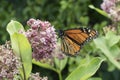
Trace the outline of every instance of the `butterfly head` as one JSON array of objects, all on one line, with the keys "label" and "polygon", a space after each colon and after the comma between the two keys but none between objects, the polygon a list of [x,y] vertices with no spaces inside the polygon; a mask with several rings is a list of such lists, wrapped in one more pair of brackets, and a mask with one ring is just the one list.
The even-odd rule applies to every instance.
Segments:
[{"label": "butterfly head", "polygon": [[58,30],[58,34],[60,38],[61,37],[64,35],[64,31],[62,30]]}]

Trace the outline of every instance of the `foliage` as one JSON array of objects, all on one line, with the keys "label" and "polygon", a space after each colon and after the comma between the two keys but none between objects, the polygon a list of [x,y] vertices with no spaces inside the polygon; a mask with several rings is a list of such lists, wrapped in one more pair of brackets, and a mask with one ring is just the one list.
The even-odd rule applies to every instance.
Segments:
[{"label": "foliage", "polygon": [[[6,33],[5,32],[5,28],[7,24],[11,19],[19,21],[25,25],[26,25],[26,21],[30,18],[34,18],[44,20],[50,21],[56,28],[57,29],[64,29],[68,27],[79,26],[80,24],[84,26],[88,25],[89,21],[89,17],[85,15],[88,15],[88,4],[91,2],[88,0],[80,0],[76,1],[70,0],[51,0],[53,1],[45,0],[33,0],[35,1],[29,0],[23,0],[19,1],[15,0],[2,0],[0,4],[0,14],[1,12],[0,19],[0,26],[1,30],[0,34],[1,40],[2,42],[6,40],[6,37],[8,40],[8,34]],[[4,35],[1,34],[5,33]],[[79,6],[80,5],[82,6]]]},{"label": "foliage", "polygon": [[94,74],[95,74],[95,73],[100,66],[103,60],[104,59],[96,58],[98,57],[94,58],[91,59],[87,58],[86,58],[82,60],[81,61],[78,67],[65,79],[67,80],[86,80],[87,79]]},{"label": "foliage", "polygon": [[119,58],[120,54],[119,56],[120,48],[119,49],[118,45],[116,45],[119,41],[120,40],[120,36],[116,36],[113,32],[108,32],[105,37],[101,37],[96,39],[95,41],[96,47],[100,49],[109,60],[113,65],[114,63],[114,67],[115,65],[119,70],[120,68],[120,63],[115,59]]},{"label": "foliage", "polygon": [[18,30],[23,29],[23,27],[19,22],[15,21],[12,21],[8,24],[7,29],[10,34],[11,41],[12,47],[12,48],[14,52],[17,56],[20,56],[20,60],[22,63],[22,68],[20,68],[20,72],[23,79],[27,80],[28,79],[32,69],[32,52],[31,45],[29,43],[28,39],[22,34],[18,33]]},{"label": "foliage", "polygon": [[[66,57],[62,60],[60,60],[56,58],[54,58],[55,67],[52,66],[48,64],[44,63],[40,63],[39,61],[37,62],[34,60],[32,61],[31,47],[28,40],[27,39],[24,35],[19,33],[19,30],[23,29],[24,30],[22,25],[19,22],[15,21],[12,20],[8,25],[7,27],[7,31],[8,31],[10,35],[12,48],[15,54],[20,57],[20,60],[22,64],[22,67],[20,69],[20,75],[22,79],[20,80],[28,80],[29,77],[31,72],[32,66],[32,62],[37,65],[42,67],[50,69],[54,71],[59,75],[59,79],[62,80],[62,76],[61,73],[62,71],[65,67],[66,66],[68,57]],[[100,66],[100,65],[103,61],[103,59],[99,58],[95,57],[97,58],[86,58],[84,59],[80,62],[78,67],[73,71],[72,72],[66,79],[67,80],[77,79],[81,79],[82,80],[87,79],[93,75],[97,71]],[[78,74],[80,75],[75,75]]]}]

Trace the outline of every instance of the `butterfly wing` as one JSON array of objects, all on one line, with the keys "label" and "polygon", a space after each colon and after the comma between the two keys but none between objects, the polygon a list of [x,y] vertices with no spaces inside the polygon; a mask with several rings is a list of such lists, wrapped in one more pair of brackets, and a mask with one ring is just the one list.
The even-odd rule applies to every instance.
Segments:
[{"label": "butterfly wing", "polygon": [[74,56],[75,55],[80,51],[81,47],[81,46],[72,41],[71,39],[66,36],[63,36],[62,39],[61,43],[62,41],[61,45],[61,49],[63,52],[64,53],[68,55],[70,55]]},{"label": "butterfly wing", "polygon": [[94,29],[85,28],[82,28],[78,29],[73,29],[64,31],[64,35],[67,36],[73,41],[77,44],[79,45],[83,45],[90,40],[94,38],[98,35],[97,31],[93,30]]},{"label": "butterfly wing", "polygon": [[64,53],[71,55],[76,55],[80,50],[83,45],[90,40],[97,36],[98,33],[96,33],[98,32],[92,29],[86,28],[81,28],[79,29],[71,29],[63,31],[61,38],[62,38],[61,49]]}]

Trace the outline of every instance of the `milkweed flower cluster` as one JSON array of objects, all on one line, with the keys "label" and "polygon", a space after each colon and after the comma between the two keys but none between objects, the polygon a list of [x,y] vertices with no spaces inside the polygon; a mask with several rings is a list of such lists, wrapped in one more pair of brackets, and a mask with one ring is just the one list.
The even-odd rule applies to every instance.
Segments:
[{"label": "milkweed flower cluster", "polygon": [[11,48],[10,49],[10,44],[8,42],[4,45],[0,45],[0,80],[4,80],[4,78],[9,80],[13,80],[14,76],[14,75],[19,74],[19,72],[18,67],[19,69],[21,65],[19,60],[21,60],[19,58],[15,56]]},{"label": "milkweed flower cluster", "polygon": [[110,13],[110,12],[115,6],[115,0],[103,0],[103,3],[101,4],[101,8],[108,13]]},{"label": "milkweed flower cluster", "polygon": [[102,2],[101,7],[105,12],[107,12],[110,17],[111,17],[113,21],[120,21],[120,10],[119,3],[120,5],[120,0],[103,0],[103,4]]},{"label": "milkweed flower cluster", "polygon": [[30,28],[27,32],[26,30],[25,36],[26,35],[28,39],[31,44],[33,50],[33,54],[32,54],[34,59],[41,61],[40,60],[48,59],[52,58],[52,53],[55,48],[57,40],[57,36],[55,30],[55,29],[48,21],[44,21],[32,19],[30,19],[27,23]]},{"label": "milkweed flower cluster", "polygon": [[33,73],[30,75],[30,79],[33,80],[48,80],[48,77],[40,77],[39,73]]}]

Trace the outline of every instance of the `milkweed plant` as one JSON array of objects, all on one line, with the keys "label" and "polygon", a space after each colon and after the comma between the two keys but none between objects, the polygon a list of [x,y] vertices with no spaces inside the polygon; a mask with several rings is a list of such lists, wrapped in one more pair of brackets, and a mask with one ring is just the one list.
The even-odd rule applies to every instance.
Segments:
[{"label": "milkweed plant", "polygon": [[[120,58],[117,56],[120,56],[118,52],[120,51],[119,45],[117,45],[120,39],[119,32],[120,12],[119,5],[120,1],[118,0],[103,0],[103,2],[101,5],[101,9],[99,9],[91,5],[89,7],[94,10],[108,18],[112,20],[112,24],[105,26],[103,29],[105,35],[103,36],[101,35],[93,41],[91,47],[96,50],[95,52],[99,49],[102,55],[103,56],[99,55],[98,57],[92,56],[94,57],[89,57],[88,55],[83,58],[77,57],[77,56],[72,59],[76,59],[80,58],[81,59],[77,60],[78,64],[75,68],[71,70],[69,74],[64,78],[62,72],[68,64],[71,64],[69,60],[72,60],[71,56],[66,55],[61,51],[59,38],[57,37],[57,33],[55,27],[48,21],[43,21],[39,19],[35,19],[31,18],[26,22],[29,27],[26,31],[22,24],[17,21],[12,20],[8,23],[7,28],[7,30],[10,36],[10,40],[5,43],[6,44],[0,45],[0,80],[49,80],[49,77],[45,75],[41,77],[41,72],[32,73],[32,64],[33,64],[41,68],[49,69],[57,73],[58,75],[58,79],[61,80],[101,80],[101,78],[96,78],[92,77],[96,72],[99,68],[102,62],[104,61],[108,61],[112,64],[119,69],[120,69],[120,64],[119,62]],[[114,54],[111,53],[116,53]]]},{"label": "milkweed plant", "polygon": [[120,0],[103,0],[102,4],[100,5],[101,7],[101,9],[97,8],[92,5],[89,5],[89,7],[102,15],[108,18],[108,19],[112,22],[108,24],[102,28],[103,32],[103,34],[102,32],[100,36],[98,36],[100,37],[95,40],[94,41],[95,44],[97,49],[99,49],[102,55],[104,55],[104,58],[106,58],[106,61],[108,65],[108,71],[112,71],[116,69],[116,68],[119,69],[120,69],[120,52],[119,54],[120,50],[119,44],[120,38],[120,27],[119,29],[120,25]]},{"label": "milkweed plant", "polygon": [[[60,43],[56,41],[58,37],[57,37],[54,26],[52,26],[50,22],[46,21],[42,21],[38,19],[37,20],[32,18],[27,21],[27,25],[30,27],[29,29],[25,31],[23,27],[19,22],[12,20],[8,23],[7,28],[7,30],[10,36],[10,41],[6,41],[6,43],[5,44],[0,46],[0,67],[0,79],[3,80],[46,80],[50,79],[46,76],[42,77],[40,76],[40,72],[32,73],[32,64],[55,71],[57,74],[58,72],[59,79],[62,80],[62,75],[61,73],[62,71],[65,67],[67,63],[68,59],[68,57],[63,53],[62,52],[60,48]],[[93,75],[100,65],[103,60],[102,59],[97,57],[98,58],[93,58],[89,60],[88,60],[84,59],[80,64],[82,64],[72,72],[66,79],[66,80],[70,80],[70,76],[71,77],[75,76],[76,73],[80,72],[81,74],[77,77],[74,79],[86,79]],[[94,67],[93,68],[90,72],[85,73],[81,73],[82,68],[86,70],[87,70],[87,67],[85,69],[84,65],[90,67]],[[89,63],[83,63],[84,61],[88,62],[89,61]],[[91,74],[87,76],[87,73]],[[81,75],[84,74],[83,76]],[[72,77],[71,79],[72,80]]]}]

